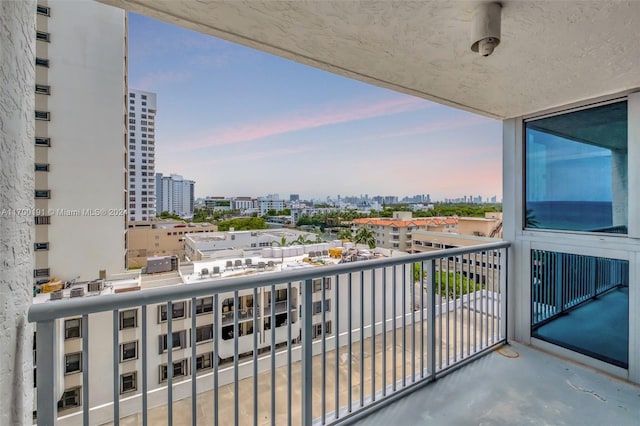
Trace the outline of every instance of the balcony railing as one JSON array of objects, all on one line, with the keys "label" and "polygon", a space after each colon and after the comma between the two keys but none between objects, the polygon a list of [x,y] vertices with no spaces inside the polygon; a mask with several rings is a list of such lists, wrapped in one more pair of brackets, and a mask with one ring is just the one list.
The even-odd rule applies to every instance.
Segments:
[{"label": "balcony railing", "polygon": [[[272,424],[332,424],[363,416],[505,342],[507,323],[507,269],[508,241],[484,245],[285,272],[203,282],[110,295],[42,303],[31,307],[28,318],[37,325],[37,416],[39,425],[119,423],[120,419],[133,415],[145,425],[159,421],[170,424],[176,416],[195,424],[259,424],[267,419]],[[81,316],[82,370],[80,408],[57,413],[62,378],[57,372],[61,362],[60,319]],[[239,296],[253,293],[255,301],[261,287],[275,295],[276,286],[286,285],[289,299],[301,288],[299,318],[288,299],[282,308],[290,320],[276,322],[276,309],[259,318],[257,308],[250,324],[235,316],[231,326],[222,326],[221,299],[233,297],[235,306],[239,306]],[[202,343],[197,338],[196,298],[213,296],[213,339]],[[183,329],[192,337],[184,341],[201,343],[175,349],[171,338],[166,352],[156,353],[148,342],[158,342],[154,333],[168,334]],[[153,321],[157,304],[164,304],[171,313],[173,302],[191,300],[188,319],[171,319],[159,325]],[[136,363],[122,368],[121,343],[132,338],[132,332],[141,342]],[[135,330],[119,330],[119,313],[131,309],[139,309],[141,320]],[[130,375],[134,364],[141,379],[123,396],[121,372]],[[314,294],[313,279],[331,277],[333,285]],[[201,354],[203,350],[213,354],[211,365],[207,364]],[[322,303],[321,322],[313,306]],[[157,363],[175,367],[158,370]],[[103,328],[108,330],[105,342]]]}]

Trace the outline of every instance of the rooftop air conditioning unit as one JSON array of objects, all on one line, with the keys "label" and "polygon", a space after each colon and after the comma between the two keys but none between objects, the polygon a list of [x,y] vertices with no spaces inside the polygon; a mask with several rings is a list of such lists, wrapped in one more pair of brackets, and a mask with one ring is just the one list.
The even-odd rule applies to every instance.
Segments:
[{"label": "rooftop air conditioning unit", "polygon": [[91,292],[99,292],[103,291],[104,287],[104,281],[100,280],[96,280],[98,281],[89,282],[88,285],[88,291]]},{"label": "rooftop air conditioning unit", "polygon": [[72,298],[79,297],[83,297],[84,295],[84,288],[82,287],[74,287],[76,288],[72,288],[70,292],[70,297]]},{"label": "rooftop air conditioning unit", "polygon": [[58,290],[50,293],[50,300],[62,300],[63,296],[63,294],[62,290]]}]

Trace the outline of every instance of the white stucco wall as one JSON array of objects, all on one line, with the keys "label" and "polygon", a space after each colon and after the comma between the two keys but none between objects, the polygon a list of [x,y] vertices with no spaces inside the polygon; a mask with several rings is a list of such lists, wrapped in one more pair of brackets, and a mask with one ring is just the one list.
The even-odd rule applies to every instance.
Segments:
[{"label": "white stucco wall", "polygon": [[[50,241],[49,264],[51,275],[66,280],[79,276],[84,280],[97,278],[99,270],[106,269],[111,274],[123,272],[125,263],[125,182],[125,147],[124,143],[125,91],[124,69],[125,47],[125,14],[123,10],[90,1],[77,2],[49,1],[52,11],[47,24],[52,39],[48,47],[49,60],[48,79],[51,89],[48,105],[52,116],[47,129],[52,142],[47,155],[52,168],[48,175],[48,184],[52,194],[47,206],[55,212],[59,209],[82,212],[76,217],[53,212],[47,235]],[[91,209],[96,215],[87,214],[83,209]]]},{"label": "white stucco wall", "polygon": [[31,347],[32,333],[26,317],[32,298],[34,220],[31,214],[11,214],[17,211],[27,212],[34,207],[34,148],[35,20],[36,0],[0,1],[0,101],[0,396],[0,425],[19,425],[30,424],[32,415],[33,383]]}]

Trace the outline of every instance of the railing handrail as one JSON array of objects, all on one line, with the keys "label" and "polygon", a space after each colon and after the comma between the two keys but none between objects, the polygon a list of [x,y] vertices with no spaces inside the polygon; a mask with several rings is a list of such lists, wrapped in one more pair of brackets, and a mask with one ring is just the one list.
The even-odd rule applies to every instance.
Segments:
[{"label": "railing handrail", "polygon": [[41,322],[86,314],[138,307],[142,305],[150,305],[234,291],[247,290],[253,288],[299,281],[391,266],[395,266],[478,252],[511,247],[510,241],[499,241],[492,243],[412,254],[404,256],[367,260],[334,265],[327,265],[320,268],[307,268],[281,272],[229,278],[205,280],[195,283],[170,285],[163,287],[146,289],[139,291],[79,298],[34,304],[29,309],[28,318],[29,322]]}]

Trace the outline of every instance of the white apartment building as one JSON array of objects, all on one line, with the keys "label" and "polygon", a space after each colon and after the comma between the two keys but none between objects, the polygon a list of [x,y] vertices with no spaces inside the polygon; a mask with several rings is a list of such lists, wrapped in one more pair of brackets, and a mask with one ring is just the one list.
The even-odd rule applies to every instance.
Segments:
[{"label": "white apartment building", "polygon": [[154,219],[156,214],[155,149],[155,131],[156,97],[155,93],[130,89],[128,103],[128,138],[129,160],[128,167],[129,173],[128,190],[129,196],[128,203],[129,221],[146,221]]},{"label": "white apartment building", "polygon": [[186,218],[193,216],[195,201],[194,191],[195,181],[184,179],[182,175],[172,174],[169,176],[163,176],[162,173],[156,173],[156,185],[158,197],[156,207],[156,213],[158,214],[165,211]]},{"label": "white apartment building", "polygon": [[[287,324],[291,315],[292,341],[297,344],[301,340],[302,282],[291,282],[291,295],[286,284],[277,284],[273,296],[270,286],[259,287],[255,301],[253,290],[238,291],[238,306],[234,306],[234,292],[220,293],[218,311],[214,312],[214,296],[197,298],[195,309],[195,341],[191,339],[192,313],[191,300],[175,300],[172,306],[172,355],[174,390],[174,402],[187,397],[191,387],[189,380],[192,370],[196,369],[198,393],[212,390],[211,373],[215,356],[220,362],[220,387],[233,381],[232,367],[229,362],[235,353],[233,334],[234,315],[238,315],[238,354],[243,354],[242,359],[253,350],[254,310],[257,316],[258,350],[263,351],[274,343],[271,331],[271,308],[275,309],[275,344],[287,342]],[[89,341],[88,354],[82,351],[83,321],[82,317],[70,317],[59,321],[61,343],[57,354],[60,358],[58,377],[64,377],[60,391],[64,393],[58,408],[60,426],[82,425],[82,388],[83,357],[88,355],[91,416],[91,422],[97,424],[108,422],[112,413],[113,388],[100,385],[112,381],[112,369],[97,366],[113,366],[113,349],[104,350],[104,336],[112,336],[113,317],[112,312],[91,314],[87,326]],[[139,271],[88,283],[80,283],[62,291],[62,299],[74,297],[97,297],[131,291],[144,291],[162,286],[183,285],[206,281],[215,286],[217,280],[252,274],[269,274],[285,270],[322,268],[326,264],[335,264],[341,260],[310,249],[315,245],[304,246],[303,254],[292,252],[283,258],[251,253],[242,254],[242,266],[232,260],[233,267],[227,267],[230,258],[194,262],[194,272],[139,276]],[[377,295],[382,295],[383,274],[391,284],[394,271],[378,269],[375,273],[375,281],[370,271],[362,277],[358,274],[334,276],[314,279],[312,296],[313,330],[312,339],[318,339],[325,332],[327,336],[335,336],[338,330],[342,336],[340,346],[346,346],[350,311],[349,299],[371,301],[373,284]],[[120,413],[124,416],[140,412],[140,397],[142,377],[142,310],[138,307],[119,311],[117,324]],[[168,354],[167,305],[150,304],[146,309],[147,336],[146,340],[148,373],[148,403],[150,407],[166,404]],[[352,320],[352,343],[371,335],[372,311],[379,319],[384,305],[389,313],[394,309],[393,299],[379,297],[379,303],[363,305],[363,331],[359,331],[360,321],[355,315]],[[403,314],[408,325],[416,314],[411,305],[411,289],[398,281],[395,291],[395,309],[398,314],[397,327],[401,327]],[[359,262],[386,257],[388,251],[359,249]],[[33,303],[58,303],[50,294],[39,294]],[[286,355],[278,353],[275,361],[278,366],[286,364]],[[214,328],[218,336],[218,354],[213,352]],[[349,242],[342,248],[345,255],[355,250]],[[190,359],[193,345],[196,351],[196,361],[193,366]],[[336,308],[339,313],[339,331],[334,323]],[[263,372],[270,368],[267,363],[261,363],[258,371]],[[321,345],[314,345],[314,353],[320,353]],[[294,362],[299,361],[299,352],[295,353]],[[408,254],[395,252],[393,256],[404,256]],[[375,334],[382,333],[379,326]],[[333,347],[334,339],[328,342]]]},{"label": "white apartment building", "polygon": [[36,19],[35,154],[35,255],[34,282],[48,281],[52,277],[68,280],[78,277],[85,280],[97,278],[100,269],[115,273],[123,271],[126,263],[126,166],[125,104],[126,94],[126,16],[125,11],[95,2],[73,2],[54,0],[39,0]]},{"label": "white apartment building", "polygon": [[257,207],[257,199],[250,197],[234,197],[232,200],[232,210],[240,210],[242,211],[254,209]]},{"label": "white apartment building", "polygon": [[277,212],[283,210],[286,206],[284,200],[275,199],[270,197],[264,199],[258,199],[259,211],[259,216],[265,216],[269,210],[274,210]]},{"label": "white apartment building", "polygon": [[[316,234],[301,231],[293,229],[269,229],[267,230],[257,230],[213,232],[206,235],[196,234],[187,234],[184,239],[185,255],[192,260],[199,260],[203,258],[229,255],[229,250],[254,251],[258,251],[280,244],[284,238],[288,246],[301,238],[308,240],[315,241]],[[328,250],[330,243],[316,244],[311,250],[316,251]],[[292,249],[294,247],[286,247],[285,245],[284,250]],[[276,257],[280,257],[279,253]]]}]

